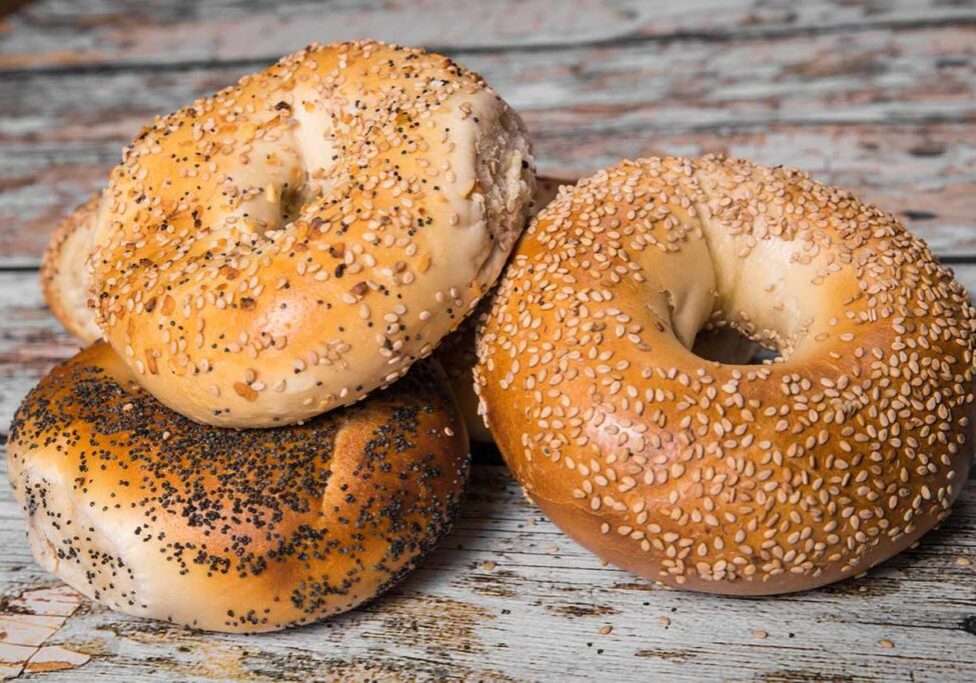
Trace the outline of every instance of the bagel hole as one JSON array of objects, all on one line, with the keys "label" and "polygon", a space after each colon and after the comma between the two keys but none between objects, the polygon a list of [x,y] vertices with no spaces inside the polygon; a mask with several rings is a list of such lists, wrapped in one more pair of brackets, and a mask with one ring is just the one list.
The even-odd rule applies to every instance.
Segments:
[{"label": "bagel hole", "polygon": [[304,184],[293,186],[286,182],[283,185],[280,192],[280,204],[281,226],[289,225],[301,215],[305,202]]},{"label": "bagel hole", "polygon": [[766,347],[731,326],[726,325],[718,326],[708,325],[697,333],[691,351],[697,356],[706,360],[724,364],[755,365],[774,362],[782,357],[778,349]]}]

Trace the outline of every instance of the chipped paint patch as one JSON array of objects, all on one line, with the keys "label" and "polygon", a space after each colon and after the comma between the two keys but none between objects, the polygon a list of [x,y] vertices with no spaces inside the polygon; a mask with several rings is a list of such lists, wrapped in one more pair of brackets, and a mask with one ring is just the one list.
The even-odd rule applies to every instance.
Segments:
[{"label": "chipped paint patch", "polygon": [[543,608],[550,613],[561,616],[570,617],[582,617],[611,615],[617,613],[617,610],[612,607],[605,605],[590,604],[577,602],[575,603],[570,603],[550,605],[544,605]]},{"label": "chipped paint patch", "polygon": [[465,652],[482,652],[486,644],[477,632],[479,626],[496,617],[486,608],[473,604],[438,596],[417,594],[393,596],[383,604],[384,611],[383,628],[377,637],[392,642],[407,642],[424,647],[430,653],[442,652],[447,644],[453,649]]},{"label": "chipped paint patch", "polygon": [[26,671],[31,673],[57,671],[76,668],[90,661],[90,655],[73,651],[61,646],[54,645],[40,647],[27,664]]},{"label": "chipped paint patch", "polygon": [[635,652],[635,657],[646,658],[651,658],[664,660],[672,663],[681,664],[691,661],[697,657],[698,653],[691,649],[670,649],[655,648],[651,649],[642,649]]},{"label": "chipped paint patch", "polygon": [[14,678],[25,672],[32,673],[59,671],[76,668],[90,660],[89,655],[73,651],[58,645],[43,645],[47,640],[61,629],[67,620],[79,607],[85,598],[65,584],[57,586],[38,588],[25,591],[18,596],[0,598],[0,675],[5,679]]},{"label": "chipped paint patch", "polygon": [[518,595],[517,588],[526,582],[519,574],[511,570],[495,568],[491,573],[475,573],[459,576],[457,583],[466,587],[478,595],[489,597],[514,598]]}]

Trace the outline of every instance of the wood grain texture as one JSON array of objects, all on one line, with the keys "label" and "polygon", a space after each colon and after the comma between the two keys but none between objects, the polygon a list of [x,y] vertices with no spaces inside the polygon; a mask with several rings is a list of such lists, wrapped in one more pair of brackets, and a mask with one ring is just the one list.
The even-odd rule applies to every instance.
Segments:
[{"label": "wood grain texture", "polygon": [[[718,152],[802,168],[899,215],[953,265],[960,280],[976,294],[976,3],[972,0],[686,0],[668,3],[639,0],[498,0],[484,4],[446,0],[284,0],[274,3],[239,0],[144,2],[140,0],[37,0],[0,19],[0,442],[20,399],[51,366],[78,349],[43,306],[34,268],[59,217],[98,188],[139,126],[309,43],[367,36],[438,48],[481,73],[525,116],[543,168],[583,174],[627,157]],[[466,504],[454,532],[416,573],[387,596],[351,614],[307,628],[259,637],[203,634],[117,615],[86,601],[37,647],[0,636],[0,675],[26,668],[31,675],[90,657],[80,668],[43,673],[49,681],[218,680],[715,680],[976,681],[976,480],[970,481],[952,517],[918,546],[863,576],[819,591],[771,599],[727,599],[666,590],[600,563],[561,534],[528,503],[501,465],[476,465]],[[0,630],[24,628],[37,597],[62,586],[33,563],[23,536],[23,519],[7,485],[0,488]],[[499,462],[490,450],[480,453],[481,463]]]},{"label": "wood grain texture", "polygon": [[752,0],[686,0],[680,3],[639,0],[592,0],[570,4],[543,0],[504,0],[474,4],[443,0],[413,2],[349,1],[322,3],[305,0],[268,3],[234,1],[151,3],[137,1],[61,0],[32,4],[9,18],[9,28],[0,39],[0,66],[29,69],[175,64],[266,61],[294,50],[296,45],[364,37],[428,46],[458,54],[544,51],[566,45],[616,46],[621,44],[664,43],[688,37],[722,43],[742,37],[768,38],[785,35],[837,33],[850,34],[869,29],[892,30],[923,25],[935,27],[976,22],[976,7],[968,0],[885,0],[809,0],[804,2]]},{"label": "wood grain texture", "polygon": [[[660,43],[628,42],[613,46],[557,45],[545,51],[475,52],[464,56],[464,63],[483,74],[520,111],[530,127],[542,167],[587,172],[629,156],[717,151],[743,155],[765,164],[789,164],[812,172],[824,181],[846,185],[882,207],[898,212],[942,254],[976,255],[970,218],[976,209],[976,71],[976,23],[936,26],[918,21],[895,31],[869,26],[853,37],[848,33],[787,33],[765,37],[747,35],[720,42],[690,36]],[[122,63],[110,70],[0,70],[0,265],[32,266],[52,227],[64,213],[100,186],[125,145],[144,123],[231,82],[270,58],[253,64],[201,63],[140,68]]]}]

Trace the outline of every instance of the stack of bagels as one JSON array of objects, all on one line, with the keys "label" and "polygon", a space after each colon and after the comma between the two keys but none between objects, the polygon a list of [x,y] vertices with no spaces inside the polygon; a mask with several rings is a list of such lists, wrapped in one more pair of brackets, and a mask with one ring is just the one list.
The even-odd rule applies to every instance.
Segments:
[{"label": "stack of bagels", "polygon": [[37,561],[85,595],[121,611],[219,631],[265,631],[305,623],[355,607],[397,582],[447,532],[458,509],[469,468],[469,437],[495,443],[526,494],[566,533],[605,560],[664,584],[717,593],[760,594],[805,590],[861,572],[913,543],[946,516],[968,475],[973,434],[976,313],[965,290],[895,218],[795,171],[721,158],[653,158],[617,164],[571,186],[537,178],[528,135],[520,118],[479,76],[434,53],[367,41],[312,46],[142,129],[103,190],[64,220],[46,252],[41,279],[46,300],[64,327],[90,345],[47,375],[24,401],[14,419],[8,444],[9,476],[28,519],[28,537]]}]

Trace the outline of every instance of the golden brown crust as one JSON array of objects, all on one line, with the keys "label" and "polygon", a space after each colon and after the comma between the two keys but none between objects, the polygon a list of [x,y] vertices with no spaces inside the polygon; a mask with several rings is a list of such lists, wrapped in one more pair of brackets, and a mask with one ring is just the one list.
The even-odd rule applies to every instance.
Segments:
[{"label": "golden brown crust", "polygon": [[494,281],[523,226],[535,183],[527,134],[519,117],[477,76],[440,55],[368,41],[313,46],[143,129],[113,173],[95,235],[92,288],[98,320],[109,340],[147,389],[168,406],[198,421],[224,426],[253,427],[288,424],[351,402],[396,379],[458,325]]},{"label": "golden brown crust", "polygon": [[9,475],[16,495],[28,514],[30,543],[40,564],[89,597],[122,611],[218,631],[268,631],[308,622],[349,609],[381,593],[409,570],[451,526],[468,471],[467,441],[443,374],[434,361],[419,362],[405,378],[359,403],[310,420],[302,426],[238,431],[199,425],[164,407],[137,385],[131,373],[106,343],[98,342],[58,367],[26,398],[15,416],[8,445]]},{"label": "golden brown crust", "polygon": [[89,277],[86,262],[90,250],[99,203],[99,192],[66,216],[54,233],[43,257],[40,273],[42,291],[46,302],[53,314],[71,334],[88,344],[101,337],[101,332],[95,322],[93,312],[87,305]]},{"label": "golden brown crust", "polygon": [[[44,256],[41,272],[42,287],[46,301],[52,312],[70,333],[87,343],[91,343],[101,336],[92,311],[87,305],[88,274],[85,266],[100,194],[96,194],[66,217],[54,234]],[[490,444],[491,437],[483,420],[477,413],[477,399],[473,387],[472,371],[476,358],[474,347],[476,314],[471,314],[457,330],[446,337],[436,351],[437,359],[446,371],[471,439]],[[539,176],[536,180],[536,192],[533,198],[530,215],[535,215],[555,197],[561,185],[573,185],[574,179]]]},{"label": "golden brown crust", "polygon": [[[583,181],[552,203],[533,221],[516,250],[479,332],[476,386],[492,433],[516,477],[542,509],[572,537],[604,559],[651,579],[706,592],[762,594],[804,590],[861,572],[908,546],[947,515],[968,474],[971,456],[976,314],[964,289],[896,219],[800,172],[711,157],[699,161],[671,158],[622,163]],[[732,327],[780,351],[783,358],[760,366],[708,362],[688,350],[706,324]]]},{"label": "golden brown crust", "polygon": [[[461,325],[457,330],[446,337],[435,352],[435,356],[444,369],[449,379],[457,403],[465,422],[470,439],[483,443],[492,443],[492,437],[483,419],[477,412],[478,398],[474,391],[472,371],[477,359],[475,351],[475,332],[479,316],[488,310],[486,304],[491,297],[486,296],[479,306]],[[536,179],[536,189],[529,216],[534,216],[556,197],[561,186],[572,186],[576,179],[540,175]]]}]

